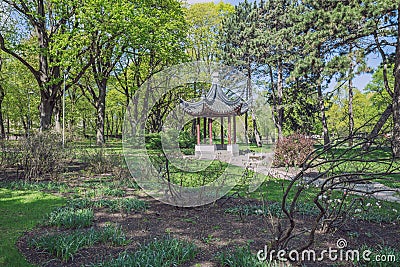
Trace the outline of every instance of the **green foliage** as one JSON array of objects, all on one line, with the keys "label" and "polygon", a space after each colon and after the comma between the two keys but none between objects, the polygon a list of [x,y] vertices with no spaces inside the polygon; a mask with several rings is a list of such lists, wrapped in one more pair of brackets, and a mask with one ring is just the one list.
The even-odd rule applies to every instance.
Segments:
[{"label": "green foliage", "polygon": [[75,231],[70,233],[66,232],[60,233],[48,234],[30,239],[30,246],[47,252],[59,258],[64,261],[67,261],[72,258],[80,249],[98,244],[105,244],[107,243],[114,246],[123,246],[129,243],[129,241],[123,232],[121,228],[114,225],[109,224],[104,227],[98,229],[92,228],[88,230],[83,230]]},{"label": "green foliage", "polygon": [[162,149],[161,137],[160,133],[149,133],[148,135],[147,133],[145,138],[146,144],[146,148],[149,149],[153,149],[157,150]]},{"label": "green foliage", "polygon": [[118,257],[107,262],[98,263],[98,264],[92,266],[103,267],[112,267],[123,266],[130,267],[153,266],[162,267],[173,266],[177,266],[189,261],[195,257],[197,253],[197,249],[195,245],[191,243],[168,237],[161,239],[157,239],[147,244],[142,246],[134,253],[125,252],[121,253]]},{"label": "green foliage", "polygon": [[[379,115],[383,112],[387,105],[382,103],[377,103],[377,98],[379,98],[378,93],[372,92],[367,92],[363,93],[358,90],[354,90],[353,107],[354,129],[362,129],[363,132],[370,132],[375,124],[379,120]],[[348,99],[339,95],[340,96],[335,96],[330,100],[331,102],[329,109],[327,110],[328,122],[329,127],[337,137],[343,137],[348,136],[349,127],[348,118]]]},{"label": "green foliage", "polygon": [[60,208],[54,211],[49,214],[48,218],[46,218],[45,223],[47,225],[60,227],[71,228],[82,228],[90,226],[93,224],[94,216],[93,210],[87,209],[74,209],[67,207],[63,207],[65,208]]},{"label": "green foliage", "polygon": [[221,30],[221,24],[224,17],[228,16],[234,11],[234,7],[230,4],[222,2],[216,4],[212,2],[210,3],[198,3],[190,5],[186,12],[186,20],[188,25],[189,45],[188,54],[193,61],[212,61],[218,59],[220,56],[220,47],[218,44],[218,36]]}]

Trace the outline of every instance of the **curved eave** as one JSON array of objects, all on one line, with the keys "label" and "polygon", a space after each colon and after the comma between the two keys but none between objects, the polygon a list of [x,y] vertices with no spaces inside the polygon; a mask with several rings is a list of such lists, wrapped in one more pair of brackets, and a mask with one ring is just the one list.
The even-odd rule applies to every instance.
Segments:
[{"label": "curved eave", "polygon": [[237,104],[233,106],[224,105],[223,103],[218,103],[218,105],[215,105],[215,102],[210,105],[208,102],[203,100],[198,102],[188,102],[181,99],[181,106],[184,112],[194,117],[217,117],[238,116],[244,114],[248,109],[248,104],[244,103]]}]

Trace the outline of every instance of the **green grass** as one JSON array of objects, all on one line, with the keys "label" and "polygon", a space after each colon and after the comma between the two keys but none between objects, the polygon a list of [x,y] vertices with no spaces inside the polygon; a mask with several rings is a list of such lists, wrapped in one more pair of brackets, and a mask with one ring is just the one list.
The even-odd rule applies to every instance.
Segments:
[{"label": "green grass", "polygon": [[61,227],[68,228],[82,228],[92,226],[94,218],[94,214],[93,210],[89,209],[74,209],[67,207],[63,207],[65,208],[60,208],[50,213],[48,217],[45,222],[46,225]]},{"label": "green grass", "polygon": [[68,202],[68,207],[75,208],[105,208],[112,212],[119,212],[128,213],[134,211],[144,211],[149,207],[145,201],[133,198],[106,199],[92,200],[88,198],[79,198],[77,199],[73,199]]},{"label": "green grass", "polygon": [[368,257],[370,258],[370,261],[366,261],[361,257],[360,258],[360,262],[356,262],[354,263],[360,265],[358,266],[373,267],[387,267],[398,266],[398,264],[400,260],[400,250],[387,246],[381,246],[377,248],[374,248],[366,246],[362,246],[360,254],[361,256],[366,249],[372,252]]},{"label": "green grass", "polygon": [[220,266],[239,267],[247,266],[258,267],[269,267],[288,266],[292,266],[289,264],[285,265],[276,263],[262,262],[258,260],[256,255],[252,254],[249,247],[238,247],[232,250],[227,250],[216,254],[216,258]]},{"label": "green grass", "polygon": [[[272,216],[280,218],[284,215],[281,209],[281,203],[277,202],[272,203],[268,203],[264,206],[260,205],[244,205],[228,208],[224,211],[226,213],[243,216],[258,215]],[[319,213],[319,211],[315,205],[307,203],[303,203],[299,202],[296,208],[297,213],[303,215],[315,215]]]},{"label": "green grass", "polygon": [[114,246],[122,246],[128,244],[129,240],[125,235],[121,228],[110,224],[109,224],[102,228],[96,229],[92,228],[88,230],[82,230],[70,232],[57,233],[47,234],[33,239],[29,241],[30,246],[40,250],[43,250],[64,261],[67,261],[72,258],[81,249],[85,247],[90,247],[96,244],[105,244],[107,243]]},{"label": "green grass", "polygon": [[0,182],[0,187],[12,190],[33,190],[37,191],[58,192],[63,193],[67,192],[71,192],[72,189],[66,184],[61,182],[46,181],[40,182],[32,182],[23,180],[19,180],[19,181]]},{"label": "green grass", "polygon": [[56,196],[33,191],[23,191],[0,188],[0,241],[0,266],[31,266],[18,251],[15,245],[18,238],[26,231],[30,230],[42,221],[44,216],[56,207],[60,206],[65,203],[65,200]]},{"label": "green grass", "polygon": [[162,239],[153,241],[141,247],[134,253],[123,252],[116,258],[106,262],[99,263],[92,266],[101,267],[131,267],[154,266],[161,267],[178,266],[193,259],[197,253],[197,249],[195,245],[191,243],[168,237]]}]

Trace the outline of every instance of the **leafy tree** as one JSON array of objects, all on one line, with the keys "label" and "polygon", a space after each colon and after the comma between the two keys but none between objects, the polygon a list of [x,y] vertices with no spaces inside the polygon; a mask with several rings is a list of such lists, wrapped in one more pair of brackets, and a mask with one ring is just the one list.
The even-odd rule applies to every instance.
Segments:
[{"label": "leafy tree", "polygon": [[218,43],[218,39],[221,29],[222,20],[234,11],[234,7],[230,4],[224,3],[222,1],[217,4],[212,2],[208,3],[199,3],[190,5],[186,12],[186,19],[188,26],[188,47],[187,52],[192,60],[197,61],[205,61],[207,62],[214,61],[220,58],[221,51]]},{"label": "leafy tree", "polygon": [[[72,30],[74,23],[68,23],[73,16],[78,4],[80,4],[76,1],[40,0],[34,2],[25,0],[2,0],[1,3],[11,15],[10,17],[14,17],[21,29],[17,35],[10,35],[9,32],[13,27],[14,20],[9,20],[4,30],[0,34],[0,49],[13,57],[22,63],[33,75],[40,89],[41,102],[39,106],[40,120],[40,130],[47,130],[50,126],[54,108],[58,99],[62,81],[60,56],[65,50],[65,46],[60,49],[54,49],[58,44],[58,35],[68,30]],[[26,43],[25,40],[29,39],[30,34],[34,35],[35,41],[31,43]],[[37,55],[36,60],[33,56]]]}]

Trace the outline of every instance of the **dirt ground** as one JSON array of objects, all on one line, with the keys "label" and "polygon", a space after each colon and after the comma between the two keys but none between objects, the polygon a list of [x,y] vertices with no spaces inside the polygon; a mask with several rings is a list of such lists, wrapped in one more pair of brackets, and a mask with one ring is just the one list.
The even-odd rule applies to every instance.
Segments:
[{"label": "dirt ground", "polygon": [[[30,262],[43,266],[82,266],[103,261],[108,259],[127,249],[133,251],[137,248],[139,244],[144,244],[154,239],[168,235],[195,243],[200,250],[195,259],[184,266],[218,266],[214,255],[218,252],[249,244],[253,254],[265,247],[267,241],[273,236],[269,217],[258,215],[252,215],[243,217],[225,212],[226,208],[249,204],[262,204],[255,200],[236,198],[222,199],[213,204],[201,207],[191,208],[180,208],[167,205],[147,197],[141,196],[150,205],[146,211],[128,214],[110,213],[100,209],[96,210],[95,217],[95,226],[102,226],[106,222],[112,222],[120,224],[132,242],[126,247],[117,248],[101,245],[81,250],[73,259],[67,262],[61,262],[45,252],[32,249],[27,246],[27,239],[49,231],[59,231],[54,228],[39,227],[21,237],[17,244],[20,250]],[[400,248],[400,228],[398,224],[380,224],[361,221],[353,221],[335,232],[328,234],[318,234],[314,246],[316,250],[328,249],[328,247],[336,248],[336,242],[340,237],[347,240],[349,249],[358,249],[363,245],[375,247],[382,245]],[[311,223],[311,217],[304,216],[299,219],[297,223],[304,225]],[[305,266],[334,266],[329,262],[317,263],[309,263]],[[342,262],[343,266],[354,266],[348,262]],[[298,240],[299,244],[305,240]]]}]

